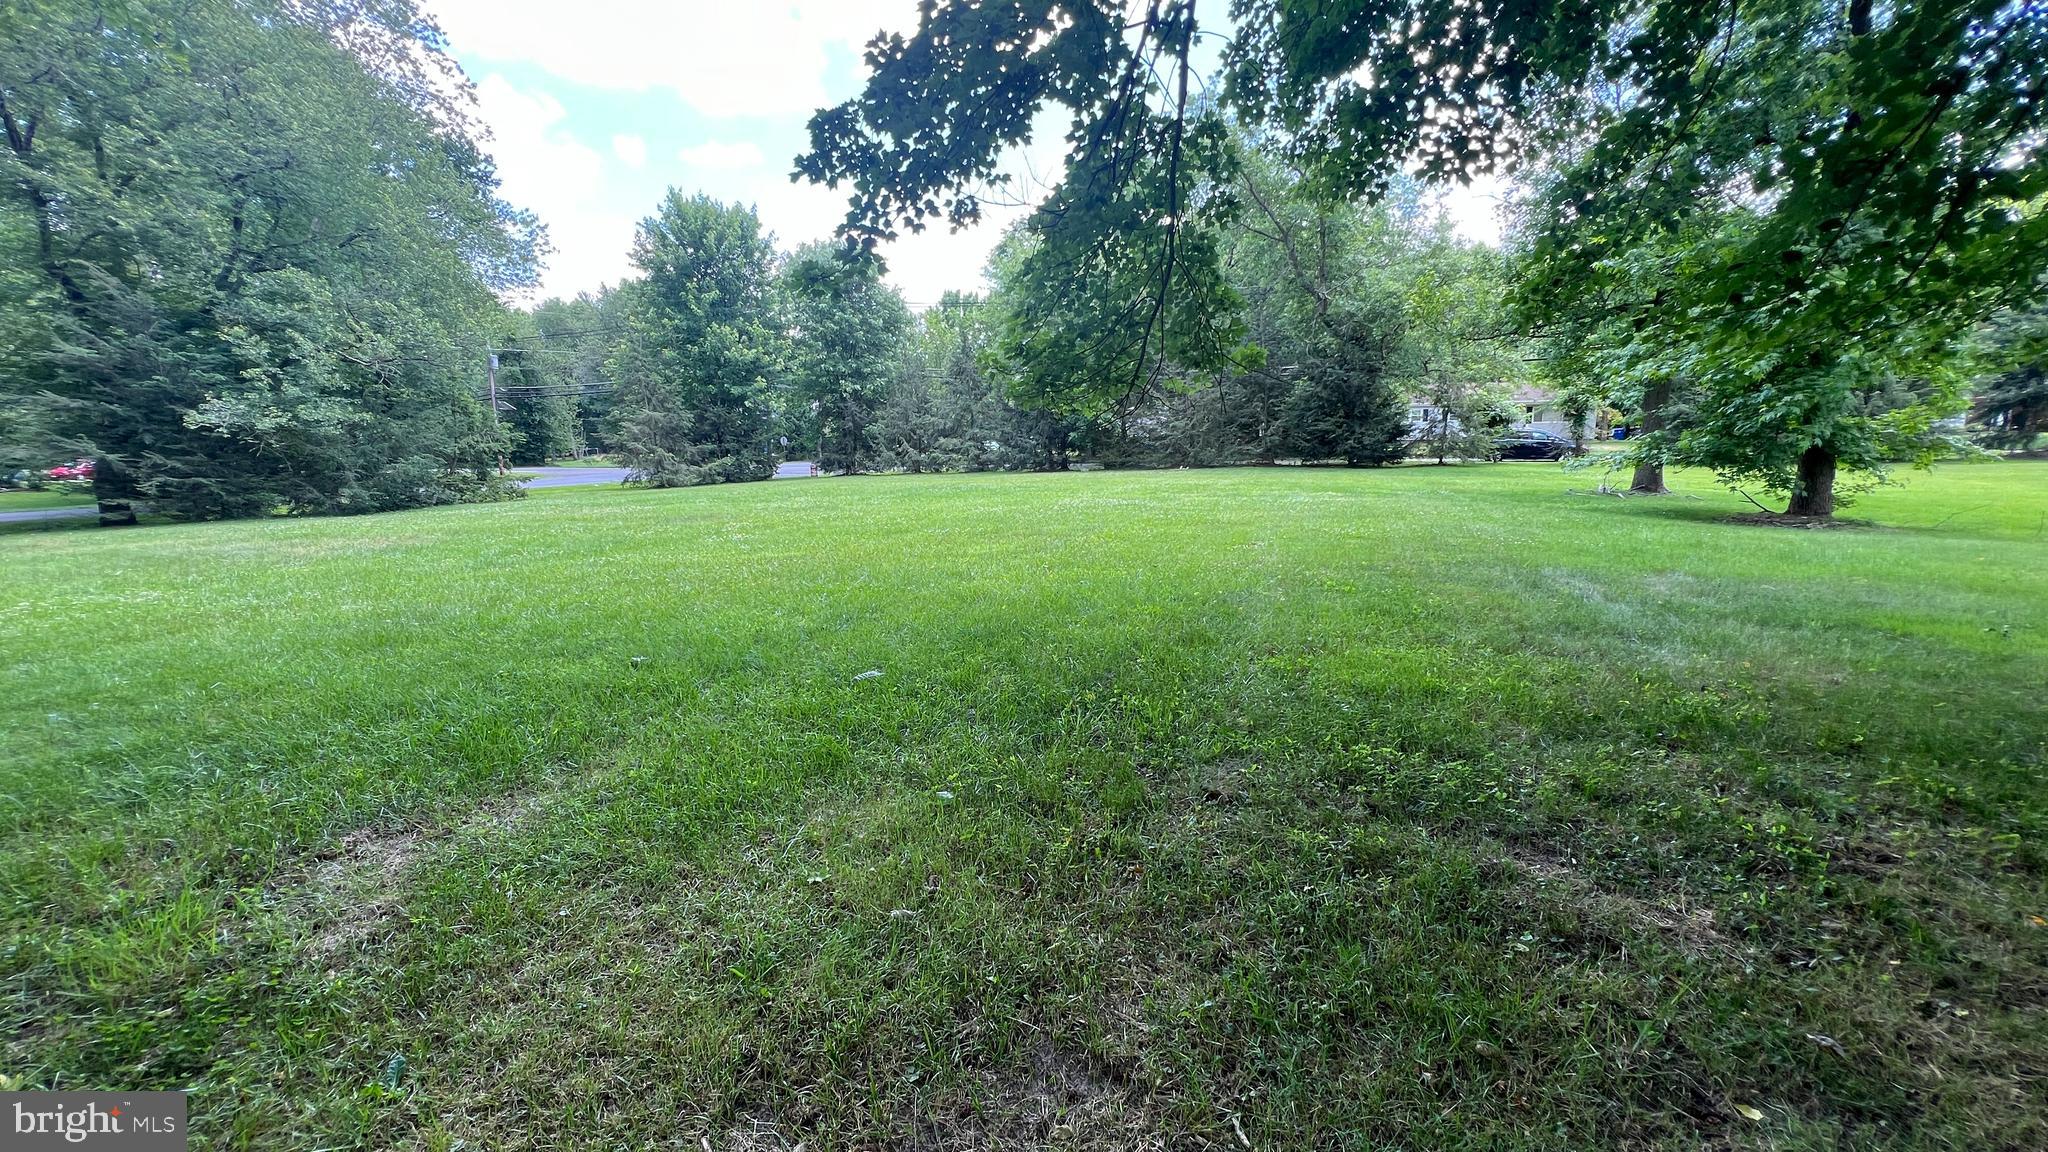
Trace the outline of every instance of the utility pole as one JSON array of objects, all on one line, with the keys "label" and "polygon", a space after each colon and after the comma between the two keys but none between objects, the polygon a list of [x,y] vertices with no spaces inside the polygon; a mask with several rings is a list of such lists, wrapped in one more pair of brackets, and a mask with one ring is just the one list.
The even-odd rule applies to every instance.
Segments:
[{"label": "utility pole", "polygon": [[[496,377],[499,362],[497,354],[489,349],[488,342],[486,346],[487,358],[487,376],[489,395],[489,401],[493,417],[494,429],[502,436],[502,429],[499,412]],[[501,449],[498,455],[498,474],[502,477],[506,472],[506,461]]]}]

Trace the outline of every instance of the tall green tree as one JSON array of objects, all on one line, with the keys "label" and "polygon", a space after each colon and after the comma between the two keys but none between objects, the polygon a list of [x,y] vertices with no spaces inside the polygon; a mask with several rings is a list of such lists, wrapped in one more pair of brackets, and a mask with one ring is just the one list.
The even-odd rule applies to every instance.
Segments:
[{"label": "tall green tree", "polygon": [[800,248],[780,270],[780,285],[788,323],[789,365],[786,395],[796,418],[792,423],[806,451],[827,471],[857,473],[875,467],[879,450],[872,429],[880,402],[899,366],[911,316],[899,293],[883,283],[873,261],[855,260],[830,245],[812,244]]},{"label": "tall green tree", "polygon": [[508,435],[510,462],[523,465],[543,465],[552,460],[575,455],[580,447],[580,427],[573,393],[552,388],[545,383],[548,375],[532,364],[531,358],[501,351],[500,360],[526,360],[526,364],[500,372],[498,395],[501,421]]},{"label": "tall green tree", "polygon": [[1440,222],[1433,237],[1416,251],[1401,279],[1408,329],[1408,393],[1426,412],[1420,423],[1418,449],[1443,464],[1448,458],[1485,459],[1493,455],[1494,441],[1505,421],[1506,385],[1524,376],[1521,345],[1514,338],[1503,299],[1508,284],[1502,255],[1493,249],[1457,241]]},{"label": "tall green tree", "polygon": [[1416,372],[1408,280],[1448,238],[1423,221],[1418,189],[1408,181],[1396,196],[1374,206],[1332,203],[1310,193],[1296,170],[1267,142],[1247,149],[1238,179],[1244,210],[1226,226],[1226,277],[1247,302],[1249,330],[1263,351],[1233,390],[1245,401],[1241,416],[1248,458],[1269,461],[1281,455],[1370,466],[1391,463],[1406,454],[1408,389]]},{"label": "tall green tree", "polygon": [[784,341],[774,324],[774,249],[754,210],[671,189],[655,212],[639,225],[631,258],[644,277],[621,288],[625,338],[609,364],[615,387],[612,418],[617,449],[635,481],[658,487],[763,479],[774,473],[773,414],[767,391],[785,355]]},{"label": "tall green tree", "polygon": [[320,3],[62,3],[27,0],[0,9],[0,267],[15,291],[0,299],[1,379],[15,410],[36,409],[15,455],[94,456],[102,501],[144,500],[172,516],[213,517],[288,511],[364,511],[488,495],[499,433],[478,396],[484,367],[473,334],[504,314],[494,293],[530,283],[543,239],[531,218],[505,205],[467,114],[467,88],[432,24],[404,0]]},{"label": "tall green tree", "polygon": [[949,291],[940,302],[917,317],[905,343],[896,379],[885,396],[874,431],[883,466],[912,472],[1063,469],[1075,421],[1052,411],[1021,409],[1008,398],[1008,380],[990,368],[1001,368],[996,350],[1002,325],[1002,308],[986,298]]},{"label": "tall green tree", "polygon": [[[1789,514],[1824,517],[1834,512],[1838,471],[1880,473],[1889,459],[1926,459],[1942,446],[1935,423],[1961,406],[1954,364],[1958,338],[1995,310],[2028,295],[2048,258],[2048,222],[2037,206],[2048,180],[2037,154],[2043,93],[2048,90],[2048,25],[2031,4],[1957,3],[1893,6],[1783,1],[1738,5],[1713,19],[1714,37],[1663,93],[1629,94],[1593,114],[1592,142],[1567,159],[1545,189],[1527,279],[1539,315],[1600,310],[1614,320],[1595,329],[1594,369],[1643,388],[1683,380],[1697,397],[1685,428],[1661,439],[1678,458],[1787,495]],[[1908,377],[1926,382],[1909,395],[1889,386]],[[1870,403],[1888,392],[1903,403]]]}]

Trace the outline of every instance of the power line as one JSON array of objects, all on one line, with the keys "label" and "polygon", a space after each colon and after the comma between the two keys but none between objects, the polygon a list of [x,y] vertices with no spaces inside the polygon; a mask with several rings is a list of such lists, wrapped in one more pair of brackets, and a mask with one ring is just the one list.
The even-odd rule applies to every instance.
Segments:
[{"label": "power line", "polygon": [[[518,411],[516,406],[502,395],[493,402],[497,411]],[[512,399],[527,402],[535,402],[555,397],[543,395],[509,394]],[[611,395],[612,389],[604,389],[591,392],[574,394],[575,397]],[[572,398],[566,395],[561,398]]]},{"label": "power line", "polygon": [[578,337],[588,335],[623,335],[627,330],[621,327],[600,326],[581,329],[567,329],[542,332],[530,335],[522,334],[500,338],[504,341],[552,340],[561,337]]},{"label": "power line", "polygon": [[518,391],[500,390],[499,395],[527,399],[542,399],[558,397],[571,398],[612,394],[617,389],[608,387],[582,390],[549,392],[543,391]]}]

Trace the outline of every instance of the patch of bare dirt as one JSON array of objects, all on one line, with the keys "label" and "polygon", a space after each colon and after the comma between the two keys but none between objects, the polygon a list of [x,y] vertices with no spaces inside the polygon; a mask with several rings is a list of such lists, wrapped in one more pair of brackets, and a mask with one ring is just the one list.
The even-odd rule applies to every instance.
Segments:
[{"label": "patch of bare dirt", "polygon": [[456,834],[460,836],[475,834],[501,834],[515,830],[530,817],[546,808],[557,793],[543,791],[505,797],[481,804],[464,819]]},{"label": "patch of bare dirt", "polygon": [[370,937],[389,924],[401,909],[399,895],[405,879],[423,858],[445,842],[467,837],[504,835],[547,805],[551,793],[532,793],[500,798],[477,806],[455,826],[438,830],[362,828],[345,835],[335,847],[319,857],[301,892],[302,914],[317,925],[309,947],[316,958],[329,958]]},{"label": "patch of bare dirt", "polygon": [[1031,1047],[1028,1075],[1009,1085],[1004,1097],[1016,1107],[1016,1115],[1026,1124],[1055,1136],[1084,1129],[1094,1120],[1106,1120],[1120,1112],[1127,1101],[1125,1091],[1095,1074],[1084,1059],[1059,1049],[1048,1039],[1041,1039]]},{"label": "patch of bare dirt", "polygon": [[1253,789],[1257,766],[1245,759],[1232,757],[1196,766],[1182,776],[1177,800],[1186,805],[1209,805],[1234,806],[1246,801]]},{"label": "patch of bare dirt", "polygon": [[1685,952],[1694,956],[1718,955],[1733,959],[1743,959],[1745,950],[1718,929],[1715,909],[1694,903],[1683,892],[1655,902],[1605,889],[1583,873],[1576,863],[1526,846],[1510,847],[1499,862],[1537,880],[1544,887],[1563,890],[1578,905],[1614,915],[1618,919],[1650,927]]},{"label": "patch of bare dirt", "polygon": [[914,1133],[902,1146],[926,1152],[989,1152],[1022,1148],[1075,1150],[1079,1152],[1162,1152],[1170,1145],[1139,1092],[1079,1054],[1064,1050],[1049,1038],[1040,1038],[1023,1055],[1021,1065],[996,1078],[979,1094],[971,1111],[906,1118]]},{"label": "patch of bare dirt", "polygon": [[395,881],[412,863],[426,837],[417,830],[388,831],[377,829],[360,829],[344,836],[336,850],[322,857],[313,879],[315,888],[335,890],[363,878],[373,878],[388,882]]},{"label": "patch of bare dirt", "polygon": [[418,830],[388,831],[362,828],[343,837],[337,850],[320,861],[306,887],[313,914],[321,923],[309,946],[317,957],[330,957],[369,937],[397,910],[396,888],[421,851],[428,838]]}]

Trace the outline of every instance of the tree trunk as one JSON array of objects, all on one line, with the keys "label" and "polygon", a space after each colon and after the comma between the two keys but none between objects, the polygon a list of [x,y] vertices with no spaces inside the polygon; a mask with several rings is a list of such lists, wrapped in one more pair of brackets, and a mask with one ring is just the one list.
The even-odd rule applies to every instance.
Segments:
[{"label": "tree trunk", "polygon": [[1785,515],[1824,518],[1832,517],[1835,503],[1833,489],[1837,464],[1835,454],[1819,445],[1813,445],[1804,451],[1798,461],[1797,478]]},{"label": "tree trunk", "polygon": [[94,459],[93,489],[100,525],[104,527],[134,525],[138,522],[132,499],[134,495],[127,476],[114,463],[103,456]]},{"label": "tree trunk", "polygon": [[1065,428],[1060,426],[1052,417],[1046,417],[1047,432],[1045,441],[1046,459],[1046,470],[1061,472],[1070,470],[1067,455],[1070,437]]},{"label": "tree trunk", "polygon": [[[1664,409],[1671,397],[1672,385],[1667,378],[1651,384],[1644,394],[1642,402],[1642,415],[1637,435],[1647,435],[1661,431],[1665,426]],[[1639,459],[1635,467],[1630,487],[1631,492],[1642,494],[1664,494],[1668,492],[1664,482],[1662,456],[1647,455]]]}]

